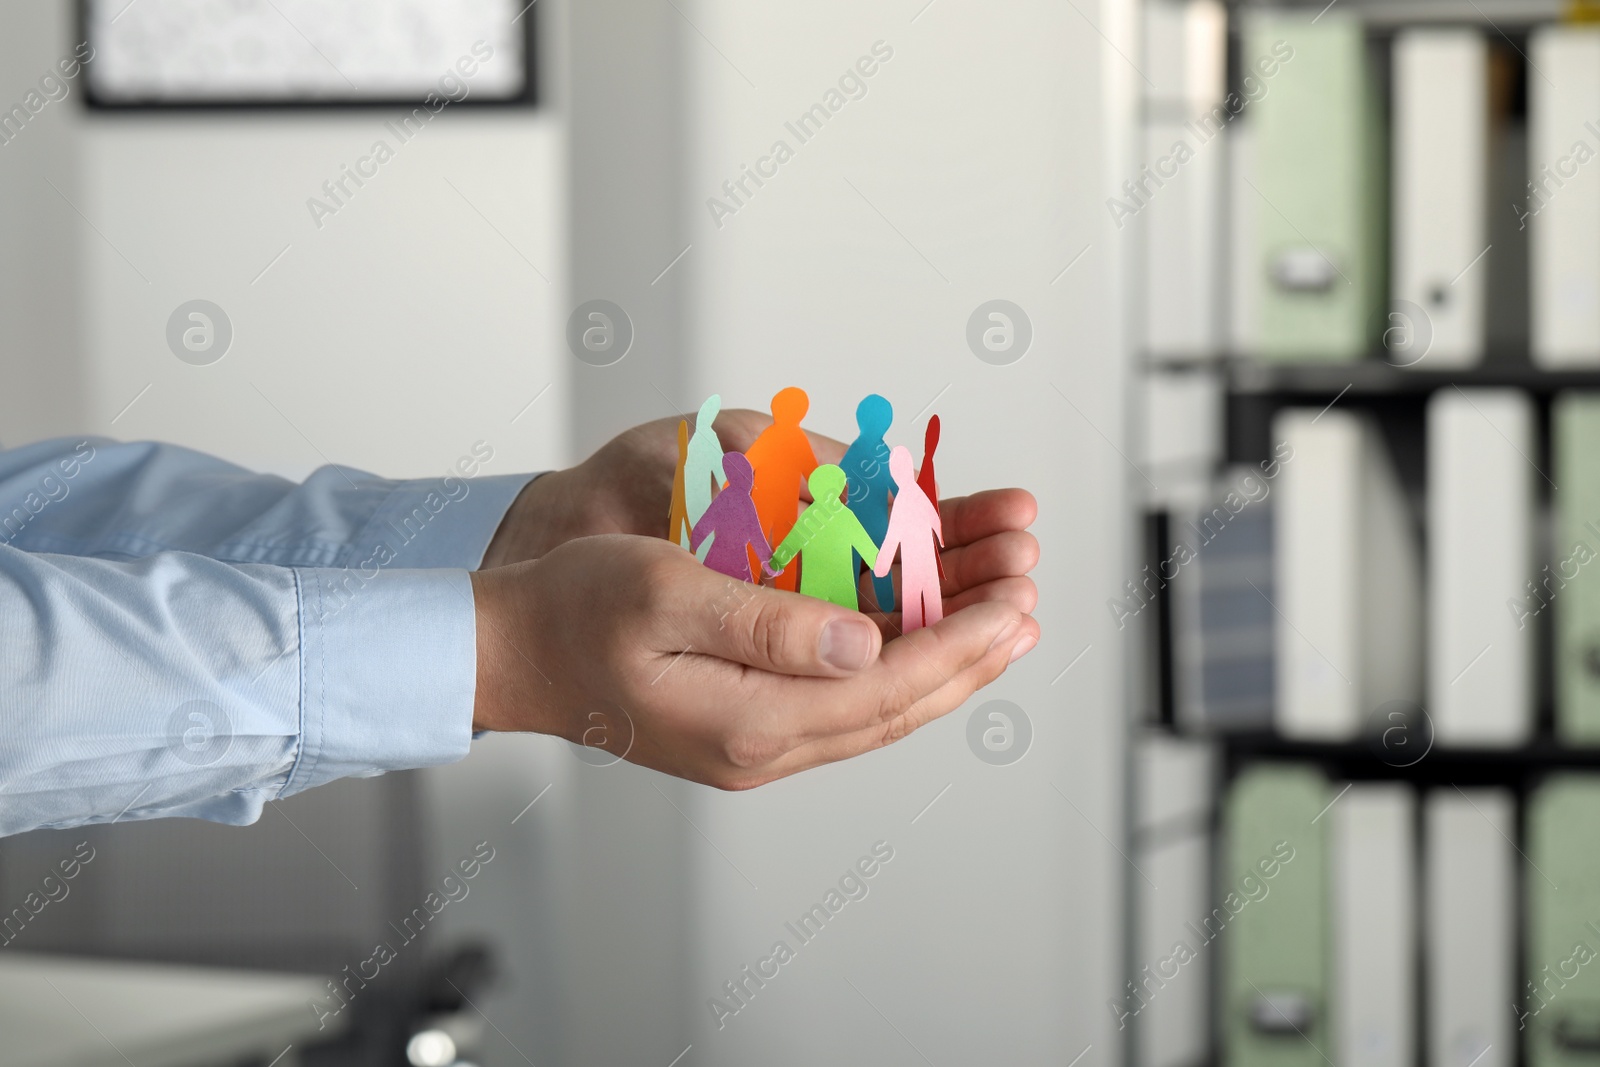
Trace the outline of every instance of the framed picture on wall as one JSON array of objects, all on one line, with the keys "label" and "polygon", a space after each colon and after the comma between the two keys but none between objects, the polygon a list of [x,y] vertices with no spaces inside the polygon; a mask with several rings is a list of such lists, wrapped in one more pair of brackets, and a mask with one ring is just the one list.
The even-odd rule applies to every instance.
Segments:
[{"label": "framed picture on wall", "polygon": [[356,107],[382,105],[536,104],[535,0],[79,0],[80,49],[89,59],[85,66],[88,105],[101,109]]}]

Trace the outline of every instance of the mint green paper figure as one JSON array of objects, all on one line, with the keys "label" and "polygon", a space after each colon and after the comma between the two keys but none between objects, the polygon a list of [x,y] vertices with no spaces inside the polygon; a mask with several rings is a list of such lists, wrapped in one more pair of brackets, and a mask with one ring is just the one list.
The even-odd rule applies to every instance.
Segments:
[{"label": "mint green paper figure", "polygon": [[846,487],[846,474],[838,465],[826,464],[817,467],[809,477],[808,484],[813,501],[774,552],[765,570],[769,576],[776,576],[797,556],[802,557],[799,592],[854,610],[858,609],[856,553],[872,568],[876,563],[879,549],[854,513],[843,502],[842,495]]},{"label": "mint green paper figure", "polygon": [[[711,502],[714,486],[720,487],[728,480],[723,465],[723,449],[713,427],[714,421],[720,410],[720,394],[713,394],[703,402],[696,417],[693,434],[689,442],[685,464],[685,499],[688,523],[691,529],[701,520]],[[703,563],[710,549],[714,535],[702,544],[696,554]]]}]

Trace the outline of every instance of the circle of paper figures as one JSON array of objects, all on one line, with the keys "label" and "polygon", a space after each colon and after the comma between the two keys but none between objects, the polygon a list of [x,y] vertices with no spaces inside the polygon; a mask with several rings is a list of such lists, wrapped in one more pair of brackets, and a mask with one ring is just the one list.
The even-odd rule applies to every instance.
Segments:
[{"label": "circle of paper figures", "polygon": [[[819,463],[801,422],[810,407],[806,392],[791,386],[773,396],[772,421],[745,453],[724,453],[712,425],[722,401],[712,394],[698,411],[692,433],[687,419],[678,423],[678,456],[667,535],[719,573],[748,582],[764,574],[776,586],[856,609],[858,582],[863,568],[872,572],[874,596],[881,611],[892,612],[897,603],[891,570],[897,555],[901,564],[902,631],[933,624],[942,617],[942,532],[933,457],[941,433],[938,415],[930,416],[925,432],[923,462],[919,471],[908,448],[885,443],[894,416],[890,401],[876,393],[863,398],[856,410],[858,434],[837,465]],[[803,488],[813,501],[801,510]]]}]

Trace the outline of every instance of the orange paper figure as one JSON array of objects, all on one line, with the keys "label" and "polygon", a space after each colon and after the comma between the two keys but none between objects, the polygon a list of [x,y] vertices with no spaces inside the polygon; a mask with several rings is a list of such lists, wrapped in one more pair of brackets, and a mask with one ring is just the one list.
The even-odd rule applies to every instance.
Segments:
[{"label": "orange paper figure", "polygon": [[886,535],[878,553],[874,573],[879,578],[887,578],[897,549],[901,558],[901,585],[902,633],[938,622],[942,617],[941,586],[938,578],[936,551],[942,540],[942,527],[939,512],[917,483],[910,451],[903,446],[895,446],[890,455],[890,469],[897,486]]},{"label": "orange paper figure", "polygon": [[[917,474],[917,484],[937,512],[939,501],[934,462],[934,455],[939,442],[940,430],[940,421],[937,413],[929,417],[925,432],[925,447],[923,463]],[[946,577],[942,564],[942,553],[940,549],[935,549],[935,557],[941,582]]]},{"label": "orange paper figure", "polygon": [[676,541],[683,547],[689,550],[691,543],[691,529],[687,511],[686,496],[686,479],[685,475],[689,438],[687,421],[680,420],[677,436],[678,448],[678,459],[675,472],[669,514],[669,527],[667,539]]},{"label": "orange paper figure", "polygon": [[854,610],[858,608],[858,555],[870,567],[880,560],[893,557],[883,556],[859,520],[841,498],[846,486],[846,474],[839,466],[829,464],[816,467],[808,480],[813,501],[781,543],[773,551],[765,572],[770,575],[785,568],[798,556],[802,566],[799,582],[799,592]]},{"label": "orange paper figure", "polygon": [[[753,502],[769,545],[780,545],[798,518],[801,487],[817,467],[818,463],[807,434],[799,426],[809,407],[808,394],[796,387],[788,387],[777,393],[770,404],[774,422],[758,436],[746,453],[754,472]],[[796,575],[791,569],[779,576],[774,584],[779,588],[794,591],[797,585]]]}]

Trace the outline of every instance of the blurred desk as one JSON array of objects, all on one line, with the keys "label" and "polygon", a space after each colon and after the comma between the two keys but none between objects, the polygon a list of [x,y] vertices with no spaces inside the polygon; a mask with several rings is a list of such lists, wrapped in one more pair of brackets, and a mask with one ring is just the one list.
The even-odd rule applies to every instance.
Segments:
[{"label": "blurred desk", "polygon": [[0,955],[0,1066],[59,1067],[183,1067],[252,1061],[289,1067],[306,1041],[337,1036],[335,1022],[320,1032],[310,1002],[323,1000],[325,981],[309,977],[6,952]]}]

